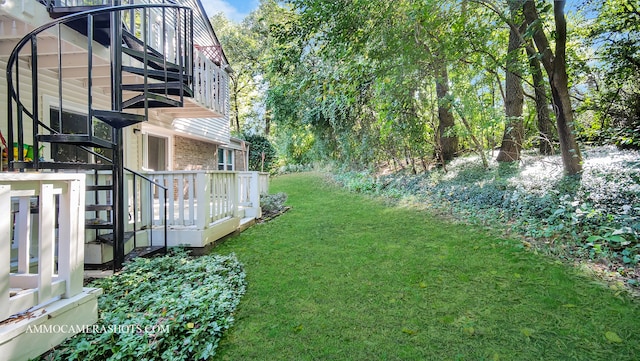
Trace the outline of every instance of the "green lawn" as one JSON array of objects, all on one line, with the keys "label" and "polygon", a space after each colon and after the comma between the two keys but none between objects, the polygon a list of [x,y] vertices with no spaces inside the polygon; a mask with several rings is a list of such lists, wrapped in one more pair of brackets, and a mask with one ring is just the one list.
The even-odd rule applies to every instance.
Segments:
[{"label": "green lawn", "polygon": [[290,211],[270,222],[255,226],[213,250],[218,253],[235,252],[246,268],[248,288],[236,315],[236,323],[221,343],[216,360],[635,360],[640,359],[640,310],[638,303],[577,273],[572,268],[526,251],[516,242],[497,238],[472,227],[447,223],[419,210],[388,206],[377,200],[344,191],[325,182],[320,175],[307,173],[279,177],[272,180],[271,193],[285,191],[289,196]]}]

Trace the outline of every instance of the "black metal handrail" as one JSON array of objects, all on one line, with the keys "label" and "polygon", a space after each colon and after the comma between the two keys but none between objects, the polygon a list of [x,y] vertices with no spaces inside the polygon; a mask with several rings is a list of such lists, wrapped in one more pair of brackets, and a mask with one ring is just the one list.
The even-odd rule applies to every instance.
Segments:
[{"label": "black metal handrail", "polygon": [[[154,9],[173,9],[177,11],[183,11],[190,16],[184,16],[184,20],[175,23],[185,36],[178,35],[179,44],[182,48],[176,47],[176,54],[182,65],[186,65],[182,59],[191,59],[192,44],[187,43],[186,39],[192,39],[193,27],[187,28],[190,23],[185,19],[192,18],[192,11],[189,7],[178,5],[172,2],[157,4],[132,4],[97,8],[65,16],[52,21],[35,29],[18,41],[8,59],[6,71],[8,90],[7,96],[8,132],[7,136],[9,144],[14,144],[13,101],[17,108],[17,125],[20,130],[24,127],[23,115],[25,115],[33,121],[33,149],[39,149],[37,138],[38,127],[42,127],[53,134],[58,133],[38,119],[37,112],[30,111],[21,100],[19,96],[20,83],[18,62],[19,54],[27,44],[31,42],[31,57],[32,109],[38,109],[38,96],[37,85],[38,77],[37,54],[37,35],[57,26],[58,44],[58,74],[59,91],[61,94],[62,61],[60,26],[68,23],[86,18],[90,28],[95,16],[115,12]],[[93,55],[92,50],[92,36],[87,36],[87,43],[88,63],[91,65]],[[91,87],[88,86],[88,103],[89,112],[88,117],[92,118]],[[22,149],[24,145],[24,134],[19,130],[18,135],[18,148]],[[185,82],[193,72],[187,67],[187,77],[183,79],[183,72],[180,72],[180,83]],[[14,161],[13,152],[7,152],[10,170]],[[18,161],[24,161],[24,156],[22,152],[18,152]],[[91,67],[87,67],[88,79],[91,79]],[[34,157],[34,166],[38,168],[38,157]],[[59,95],[60,103],[62,103],[62,94]],[[16,73],[14,86],[13,72]],[[88,29],[89,35],[93,29]],[[192,37],[187,37],[188,32]],[[182,18],[176,15],[176,19]],[[145,63],[145,69],[149,66]]]},{"label": "black metal handrail", "polygon": [[[124,170],[130,173],[134,176],[133,183],[133,203],[134,207],[133,209],[134,247],[137,247],[137,240],[136,236],[137,226],[137,204],[136,177],[141,179],[152,185],[154,185],[164,191],[164,204],[163,237],[163,251],[166,255],[168,247],[168,227],[167,223],[168,215],[168,210],[167,197],[169,188],[142,174],[124,166]],[[153,233],[150,229],[149,234],[149,245],[153,245]],[[150,213],[151,224],[153,227],[153,206],[149,207]],[[152,192],[151,186],[149,190],[151,194]]]},{"label": "black metal handrail", "polygon": [[[172,24],[176,30],[176,46],[173,53],[180,64],[179,80],[181,84],[191,81],[189,77],[184,78],[184,68],[188,75],[193,74],[190,67],[182,68],[186,64],[191,64],[192,47],[189,41],[193,36],[193,29],[187,20],[194,15],[189,7],[162,3],[164,4],[134,4],[97,8],[58,18],[47,24],[38,27],[18,41],[9,58],[6,71],[8,94],[7,110],[8,114],[8,144],[14,144],[14,117],[16,117],[17,125],[18,146],[21,150],[24,145],[24,115],[32,120],[32,141],[34,149],[33,166],[39,169],[39,156],[38,131],[42,128],[52,134],[62,134],[62,126],[57,131],[39,119],[38,112],[39,107],[38,78],[38,35],[56,28],[58,47],[57,57],[59,109],[59,117],[62,117],[63,101],[62,76],[62,46],[61,25],[67,25],[75,20],[86,20],[87,49],[87,105],[88,109],[87,132],[93,132],[92,122],[93,112],[91,81],[92,75],[93,43],[94,39],[93,32],[95,16],[111,14],[111,24],[118,24],[122,21],[121,16],[129,10],[129,18],[133,19],[135,11],[142,11],[142,46],[146,49],[149,33],[145,23],[149,9],[161,9],[164,15],[169,8],[176,22]],[[32,101],[30,110],[20,99],[20,84],[19,57],[22,50],[30,44]],[[114,161],[86,146],[78,146],[91,154],[112,164],[114,169],[126,170],[134,175],[134,196],[138,193],[136,177],[145,180],[152,190],[153,186],[163,190],[166,198],[168,188],[141,174],[123,166],[121,160]],[[167,251],[167,205],[165,201],[164,208],[164,251]],[[122,52],[111,52],[111,61],[121,65],[121,61]],[[112,79],[112,93],[121,91],[119,79]],[[8,152],[9,169],[13,169],[14,159],[13,152]],[[147,64],[145,51],[144,67],[145,81],[145,95],[147,88]],[[160,42],[166,43],[164,23]],[[18,161],[25,161],[23,152],[18,152]],[[112,41],[111,46],[121,44],[122,40],[119,36],[118,40]],[[123,222],[116,220],[116,229],[122,229]],[[123,190],[116,187],[113,193],[121,195]],[[115,39],[114,35],[122,32],[118,25],[119,32],[111,32],[111,39]],[[138,227],[134,222],[134,237]],[[14,102],[18,113],[14,114]],[[166,66],[166,53],[164,53],[164,60]],[[138,206],[134,200],[134,208]],[[168,21],[166,16],[162,21]],[[151,209],[153,219],[153,206]],[[114,269],[116,264],[114,256]],[[15,82],[13,77],[15,71]],[[116,176],[114,171],[114,181]]]}]

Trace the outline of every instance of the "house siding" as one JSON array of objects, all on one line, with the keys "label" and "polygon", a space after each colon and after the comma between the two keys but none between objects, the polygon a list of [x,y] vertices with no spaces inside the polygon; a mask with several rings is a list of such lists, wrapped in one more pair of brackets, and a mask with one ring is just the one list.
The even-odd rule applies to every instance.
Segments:
[{"label": "house siding", "polygon": [[[50,107],[58,107],[58,79],[52,76],[49,72],[42,71],[38,73],[39,81],[39,107],[38,112],[40,119],[49,124],[49,113]],[[87,89],[81,81],[65,80],[63,86],[63,107],[68,110],[76,111],[80,113],[86,113],[87,105]],[[21,61],[19,66],[20,72],[20,99],[28,110],[32,110],[31,72],[25,62]],[[93,103],[95,108],[102,109],[110,109],[110,101],[108,96],[103,94],[93,94]],[[6,108],[6,104],[0,115],[0,130],[7,139],[8,123]],[[0,78],[0,97],[7,100],[7,81],[4,72]],[[24,123],[24,134],[28,135],[32,134],[32,125],[30,121]],[[44,144],[43,156],[49,160],[51,157],[49,144]],[[32,140],[30,136],[25,136],[25,144],[32,144]],[[6,60],[1,60],[0,67],[5,69],[7,65]]]},{"label": "house siding", "polygon": [[178,136],[174,136],[174,155],[173,170],[217,170],[217,158],[216,154],[217,150],[217,144],[209,143],[202,141]]}]

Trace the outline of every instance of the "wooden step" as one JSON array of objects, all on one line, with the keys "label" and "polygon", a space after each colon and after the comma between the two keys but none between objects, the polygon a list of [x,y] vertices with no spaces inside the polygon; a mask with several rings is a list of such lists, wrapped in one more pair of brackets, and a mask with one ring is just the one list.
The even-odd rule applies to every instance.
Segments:
[{"label": "wooden step", "polygon": [[[192,77],[184,73],[169,71],[150,69],[146,69],[146,76],[149,78],[161,81],[178,81],[182,78],[185,83],[189,83]],[[138,75],[143,76],[145,75],[145,69],[138,67],[129,66],[123,65],[122,70],[129,73]]]},{"label": "wooden step", "polygon": [[130,49],[136,50],[142,53],[146,50],[150,54],[156,57],[161,58],[165,57],[160,52],[146,44],[140,39],[138,38],[123,26],[122,34],[123,38],[123,43]]},{"label": "wooden step", "polygon": [[[99,14],[94,14],[93,19],[94,24],[93,29],[94,40],[104,46],[109,46],[111,41],[110,20],[110,13],[101,13]],[[51,18],[57,18],[89,10],[93,10],[110,6],[101,4],[99,5],[91,5],[64,7],[54,6],[49,8],[49,14]],[[75,20],[65,22],[66,25],[83,35],[87,36],[88,32],[87,31],[88,17],[82,17]]]},{"label": "wooden step", "polygon": [[89,191],[109,191],[113,190],[113,185],[86,185],[86,190]]},{"label": "wooden step", "polygon": [[[100,242],[105,243],[112,245],[113,245],[113,237],[114,239],[113,233],[109,233],[107,234],[97,235],[96,240]],[[133,237],[134,233],[135,232],[126,232],[125,231],[124,236],[123,244],[127,242],[129,239]]]},{"label": "wooden step", "polygon": [[56,19],[65,16],[85,11],[109,7],[107,6],[111,6],[107,4],[91,5],[69,6],[56,6],[51,3],[47,10],[48,10],[50,17]]},{"label": "wooden step", "polygon": [[69,170],[112,170],[113,166],[110,164],[83,163],[78,162],[39,162],[40,169],[46,169]]},{"label": "wooden step", "polygon": [[165,248],[162,246],[147,246],[143,247],[136,247],[129,253],[125,257],[125,262],[133,259],[137,257],[149,258],[159,254],[164,254]]},{"label": "wooden step", "polygon": [[85,220],[85,229],[112,229],[113,227],[113,223],[99,218],[92,218],[94,219],[89,219]]},{"label": "wooden step", "polygon": [[113,205],[107,204],[87,204],[89,205],[85,205],[85,210],[88,211],[108,211],[113,210]]}]

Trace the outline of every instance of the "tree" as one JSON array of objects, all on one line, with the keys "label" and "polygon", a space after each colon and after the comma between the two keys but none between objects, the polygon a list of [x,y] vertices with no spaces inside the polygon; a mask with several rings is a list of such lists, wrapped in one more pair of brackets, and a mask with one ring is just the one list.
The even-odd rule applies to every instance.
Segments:
[{"label": "tree", "polygon": [[[579,174],[582,170],[582,156],[576,139],[573,109],[569,93],[569,81],[567,73],[566,49],[567,43],[567,24],[564,10],[566,1],[555,0],[552,5],[555,28],[555,51],[552,51],[548,36],[545,34],[536,4],[533,0],[525,0],[523,6],[523,12],[533,38],[541,62],[548,76],[556,118],[556,122],[562,158],[565,174],[570,175]],[[517,26],[511,23],[511,27]]]},{"label": "tree", "polygon": [[[524,138],[523,110],[524,98],[524,93],[522,83],[522,75],[520,54],[522,50],[521,43],[522,36],[521,33],[522,25],[510,27],[507,56],[505,82],[505,110],[506,124],[500,151],[497,157],[497,161],[502,162],[512,162],[520,160],[520,154]],[[521,9],[515,0],[508,1],[510,14],[512,23],[516,25],[522,24],[520,13]]]},{"label": "tree", "polygon": [[589,84],[593,86],[584,103],[587,110],[595,112],[594,121],[591,128],[600,140],[610,141],[621,147],[640,149],[640,86],[638,82],[640,70],[640,5],[635,0],[610,0],[601,2],[588,2],[584,10],[588,13],[597,15],[585,28],[582,39],[590,48],[595,49],[586,70]]},{"label": "tree", "polygon": [[527,53],[529,60],[529,67],[532,78],[532,85],[534,89],[534,93],[536,109],[538,136],[538,147],[540,155],[553,155],[553,150],[552,143],[554,138],[552,124],[550,117],[549,106],[549,100],[546,89],[546,85],[540,64],[534,51],[532,45],[527,47]]},{"label": "tree", "polygon": [[[567,72],[567,23],[564,10],[566,1],[555,0],[552,5],[543,1],[541,10],[545,12],[553,10],[554,28],[549,36],[544,32],[543,22],[539,15],[539,11],[534,0],[522,0],[522,7],[527,29],[521,37],[521,41],[527,48],[528,54],[535,54],[535,58],[541,62],[547,74],[552,96],[552,102],[554,107],[562,160],[565,174],[570,175],[579,174],[582,170],[582,156],[576,139],[573,109],[569,91],[569,78]],[[501,16],[501,17],[515,33],[519,25],[504,15],[499,6],[494,2],[487,0],[476,0]],[[553,34],[556,48],[552,51],[549,39]],[[525,40],[528,36],[532,37],[535,48]]]}]

